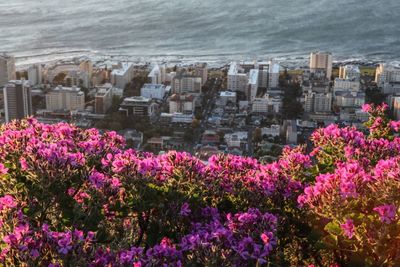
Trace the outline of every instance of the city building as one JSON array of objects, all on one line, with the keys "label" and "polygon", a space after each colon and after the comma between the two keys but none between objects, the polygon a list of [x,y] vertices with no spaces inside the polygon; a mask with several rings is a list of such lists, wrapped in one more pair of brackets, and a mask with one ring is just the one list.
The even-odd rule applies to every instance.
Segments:
[{"label": "city building", "polygon": [[187,94],[173,94],[169,99],[169,113],[173,114],[174,113],[193,114],[195,109],[195,100],[193,95]]},{"label": "city building", "polygon": [[330,93],[322,94],[324,93],[316,93],[314,96],[314,112],[331,112],[332,108],[332,94]]},{"label": "city building", "polygon": [[354,81],[359,81],[360,79],[360,71],[359,66],[355,65],[347,65],[343,66],[340,66],[339,71],[339,79]]},{"label": "city building", "polygon": [[194,67],[194,75],[198,77],[202,78],[202,85],[203,85],[207,82],[208,76],[208,72],[207,63],[196,63]]},{"label": "city building", "polygon": [[343,108],[346,107],[360,107],[365,104],[365,93],[361,92],[340,91],[335,93],[334,98],[335,106]]},{"label": "city building", "polygon": [[3,91],[4,108],[5,116],[5,121],[8,122],[15,119],[22,119],[28,116],[32,115],[32,105],[31,90],[29,82],[24,80],[11,80],[4,86]]},{"label": "city building", "polygon": [[289,144],[296,145],[297,143],[298,136],[297,131],[297,125],[296,120],[286,120],[284,124],[284,126],[286,130],[286,143]]},{"label": "city building", "polygon": [[74,111],[75,110],[85,110],[85,97],[84,93],[80,88],[75,86],[69,87],[57,86],[50,91],[46,95],[46,109],[51,111],[62,110]]},{"label": "city building", "polygon": [[360,81],[358,80],[354,80],[346,79],[336,78],[334,82],[334,86],[333,91],[334,93],[338,91],[351,91],[356,92],[360,91]]},{"label": "city building", "polygon": [[236,103],[237,97],[237,93],[235,92],[227,91],[223,91],[221,92],[220,93],[220,97],[221,103],[222,105],[226,105],[229,102],[237,104]]},{"label": "city building", "polygon": [[394,97],[393,108],[394,118],[395,116],[396,120],[400,120],[400,97]]},{"label": "city building", "polygon": [[332,57],[331,53],[323,52],[312,52],[310,55],[310,69],[311,73],[315,72],[319,70],[323,70],[324,71],[326,75],[325,77],[329,79],[331,78],[332,72]]},{"label": "city building", "polygon": [[251,69],[249,73],[248,86],[246,93],[247,99],[250,101],[254,100],[254,98],[256,98],[259,85],[258,83],[259,81],[259,70],[257,69]]},{"label": "city building", "polygon": [[246,131],[239,131],[229,134],[225,134],[224,138],[228,148],[237,148],[243,151],[247,151],[248,147],[248,140],[249,142],[248,136],[248,132]]},{"label": "city building", "polygon": [[262,136],[269,136],[276,137],[280,135],[280,125],[272,125],[269,127],[265,127],[261,128],[261,132]]},{"label": "city building", "polygon": [[28,68],[28,79],[31,85],[33,86],[37,85],[42,84],[42,68],[41,64],[34,64]]},{"label": "city building", "polygon": [[149,83],[154,84],[162,84],[165,82],[166,78],[166,71],[164,66],[162,66],[160,67],[157,63],[152,69],[148,75]]},{"label": "city building", "polygon": [[114,94],[113,93],[113,85],[109,83],[102,85],[95,88],[96,89],[96,93],[94,98],[95,100],[94,110],[96,114],[105,114],[111,107]]},{"label": "city building", "polygon": [[230,64],[230,67],[228,73],[227,89],[231,91],[237,91],[246,92],[246,89],[248,85],[248,76],[244,71],[244,69],[235,62],[234,62]]},{"label": "city building", "polygon": [[16,80],[15,60],[14,56],[12,56],[5,54],[0,54],[0,87],[3,86],[12,80]]},{"label": "city building", "polygon": [[280,65],[272,61],[270,63],[268,81],[268,89],[278,88],[279,86],[279,85]]},{"label": "city building", "polygon": [[194,77],[187,74],[181,73],[180,73],[176,75],[175,76],[172,80],[171,87],[172,85],[172,92],[176,94],[189,93],[196,93],[200,94],[201,93],[202,83],[202,78],[198,77]]},{"label": "city building", "polygon": [[157,109],[157,104],[153,102],[150,98],[146,98],[141,96],[134,96],[136,97],[131,97],[125,98],[121,104],[120,105],[119,111],[125,115],[128,116],[143,116],[152,117],[154,116]]},{"label": "city building", "polygon": [[307,113],[315,111],[314,110],[314,97],[316,93],[311,91],[309,91],[304,94],[304,104],[303,106],[304,112],[308,112]]},{"label": "city building", "polygon": [[398,67],[393,66],[385,64],[379,64],[379,65],[376,70],[375,82],[377,83],[378,87],[380,87],[381,88],[383,93],[386,94],[400,93],[400,68]]},{"label": "city building", "polygon": [[162,100],[164,97],[166,93],[166,86],[162,84],[144,84],[142,88],[141,89],[141,96],[143,97],[157,99]]},{"label": "city building", "polygon": [[111,75],[111,81],[114,86],[118,88],[124,89],[128,83],[130,83],[133,78],[134,74],[134,67],[132,63],[120,63],[112,70]]},{"label": "city building", "polygon": [[264,97],[258,98],[253,99],[251,107],[251,111],[254,113],[269,114],[277,114],[281,111],[282,105],[282,98],[278,95],[266,94]]}]

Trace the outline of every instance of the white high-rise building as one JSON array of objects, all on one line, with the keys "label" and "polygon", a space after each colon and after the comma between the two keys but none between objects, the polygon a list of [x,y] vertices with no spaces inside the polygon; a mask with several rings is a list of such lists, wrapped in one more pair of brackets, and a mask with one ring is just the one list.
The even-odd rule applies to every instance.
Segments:
[{"label": "white high-rise building", "polygon": [[246,90],[248,83],[248,76],[245,72],[244,74],[244,69],[235,62],[234,62],[230,64],[230,67],[228,73],[228,87],[227,89],[231,91],[237,91],[246,92]]},{"label": "white high-rise building", "polygon": [[274,88],[278,88],[279,86],[279,85],[280,65],[272,61],[270,61],[269,73],[268,82],[268,87],[269,89]]},{"label": "white high-rise building", "polygon": [[339,71],[339,78],[345,80],[355,81],[359,81],[360,79],[360,71],[359,66],[355,65],[346,65],[344,66],[340,66]]},{"label": "white high-rise building", "polygon": [[164,97],[166,93],[166,86],[161,84],[144,84],[142,88],[141,89],[141,96],[144,97],[152,99],[157,99],[162,100]]},{"label": "white high-rise building", "polygon": [[179,93],[177,94],[186,93],[201,93],[202,83],[202,78],[189,76],[182,74],[178,74],[173,78],[172,83],[172,89],[173,93]]},{"label": "white high-rise building", "polygon": [[197,63],[194,67],[194,75],[202,78],[202,84],[203,86],[206,82],[208,78],[208,72],[207,63]]},{"label": "white high-rise building", "polygon": [[332,74],[332,57],[331,53],[323,52],[312,52],[310,56],[310,69],[311,73],[313,73],[319,70],[324,70],[326,74],[326,78],[330,79]]},{"label": "white high-rise building", "polygon": [[157,63],[152,69],[148,76],[150,84],[163,84],[166,80],[166,73],[165,66],[159,66]]},{"label": "white high-rise building", "polygon": [[124,89],[127,84],[133,79],[134,73],[134,67],[132,63],[119,63],[116,69],[115,67],[111,73],[111,81],[114,86],[118,88]]},{"label": "white high-rise building", "polygon": [[14,56],[12,56],[5,54],[0,54],[0,87],[5,85],[7,83],[12,80],[16,80],[15,60]]},{"label": "white high-rise building", "polygon": [[379,64],[379,65],[376,70],[375,82],[380,86],[384,83],[396,82],[400,82],[400,68],[386,64]]},{"label": "white high-rise building", "polygon": [[78,110],[84,110],[85,106],[85,96],[83,91],[79,88],[75,86],[71,87],[67,87],[57,86],[48,93],[46,95],[46,109],[51,111],[60,110],[67,110],[71,111]]},{"label": "white high-rise building", "polygon": [[246,92],[247,99],[251,101],[255,99],[257,95],[257,92],[259,84],[258,85],[259,79],[259,70],[257,69],[251,69],[249,73],[248,85],[248,89]]},{"label": "white high-rise building", "polygon": [[30,66],[28,69],[28,79],[31,85],[37,85],[42,83],[42,68],[41,64],[37,64]]},{"label": "white high-rise building", "polygon": [[5,85],[3,89],[4,108],[5,114],[5,121],[9,122],[14,119],[22,119],[28,116],[32,115],[32,107],[31,90],[29,82],[24,80],[21,81],[17,80],[12,80]]}]

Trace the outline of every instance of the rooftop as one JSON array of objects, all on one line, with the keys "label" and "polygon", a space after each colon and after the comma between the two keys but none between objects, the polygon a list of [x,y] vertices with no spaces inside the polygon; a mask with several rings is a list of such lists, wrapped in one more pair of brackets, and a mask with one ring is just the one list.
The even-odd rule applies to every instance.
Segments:
[{"label": "rooftop", "polygon": [[227,91],[224,91],[220,92],[220,97],[236,97],[237,95],[237,93],[235,92]]},{"label": "rooftop", "polygon": [[119,63],[119,68],[112,70],[111,74],[114,75],[121,75],[121,76],[126,74],[126,72],[134,65],[131,63]]},{"label": "rooftop", "polygon": [[259,74],[259,70],[255,69],[251,69],[249,75],[249,84],[253,85],[257,85],[258,81]]},{"label": "rooftop", "polygon": [[146,83],[148,84],[144,84],[142,88],[143,89],[148,89],[152,90],[165,89],[166,87],[165,85],[159,84],[154,84]]}]

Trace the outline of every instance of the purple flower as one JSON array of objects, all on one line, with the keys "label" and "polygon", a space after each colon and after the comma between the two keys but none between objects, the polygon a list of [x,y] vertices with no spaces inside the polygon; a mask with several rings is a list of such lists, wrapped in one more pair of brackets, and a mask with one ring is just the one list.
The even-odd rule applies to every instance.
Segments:
[{"label": "purple flower", "polygon": [[376,207],[373,210],[377,212],[379,214],[381,222],[387,223],[388,224],[392,222],[395,218],[396,214],[396,206],[392,204],[390,205],[384,205]]},{"label": "purple flower", "polygon": [[179,214],[184,217],[188,216],[191,212],[191,210],[189,205],[186,201],[181,207]]}]

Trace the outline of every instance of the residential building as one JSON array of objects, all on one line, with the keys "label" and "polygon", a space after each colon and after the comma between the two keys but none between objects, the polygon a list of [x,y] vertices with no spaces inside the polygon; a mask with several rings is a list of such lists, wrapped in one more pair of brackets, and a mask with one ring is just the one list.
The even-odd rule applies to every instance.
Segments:
[{"label": "residential building", "polygon": [[85,97],[84,93],[80,88],[75,86],[69,87],[57,86],[50,91],[46,95],[46,109],[51,111],[62,110],[74,111],[75,110],[84,110],[85,106]]},{"label": "residential building", "polygon": [[229,134],[225,134],[224,138],[228,148],[238,148],[243,151],[246,151],[248,148],[248,140],[249,142],[248,136],[248,132],[246,131],[239,131]]},{"label": "residential building", "polygon": [[3,90],[3,94],[5,117],[5,121],[8,122],[15,119],[22,119],[28,116],[32,115],[32,105],[31,90],[29,82],[24,80],[11,80],[4,86]]},{"label": "residential building", "polygon": [[162,84],[144,84],[142,88],[141,89],[141,96],[143,97],[157,99],[162,100],[164,97],[166,93],[166,86]]},{"label": "residential building", "polygon": [[360,79],[360,71],[359,66],[355,65],[347,65],[343,66],[340,66],[339,71],[339,79],[354,81],[359,81]]},{"label": "residential building", "polygon": [[314,97],[316,93],[311,91],[309,91],[304,94],[304,104],[303,106],[304,112],[313,112],[314,110]]},{"label": "residential building", "polygon": [[267,94],[264,97],[258,98],[253,99],[252,104],[252,112],[254,113],[271,114],[275,114],[279,113],[282,107],[282,99],[279,95],[275,95]]},{"label": "residential building", "polygon": [[240,91],[245,93],[248,85],[248,76],[244,71],[244,69],[235,62],[234,62],[230,64],[230,67],[228,73],[227,89],[231,91]]},{"label": "residential building", "polygon": [[254,100],[255,97],[256,99],[258,89],[259,75],[259,70],[257,69],[251,69],[249,73],[248,86],[246,93],[247,99],[250,101]]},{"label": "residential building", "polygon": [[134,96],[136,97],[131,97],[125,98],[121,104],[120,103],[120,107],[119,111],[127,116],[143,116],[152,117],[154,116],[157,109],[157,104],[153,102],[150,98],[146,98],[141,96]]},{"label": "residential building", "polygon": [[322,94],[324,93],[316,93],[314,96],[314,112],[331,112],[332,108],[332,94],[330,93]]},{"label": "residential building", "polygon": [[134,74],[134,67],[132,63],[120,63],[112,70],[111,75],[111,81],[114,86],[118,88],[124,89],[128,83],[130,83],[133,78]]},{"label": "residential building", "polygon": [[195,109],[195,100],[193,95],[187,94],[173,94],[169,99],[169,113],[178,113],[189,114],[193,114]]},{"label": "residential building", "polygon": [[235,103],[236,105],[237,97],[237,93],[235,92],[227,91],[223,91],[221,92],[220,93],[221,104],[225,106],[228,102]]},{"label": "residential building", "polygon": [[280,135],[280,125],[272,125],[269,127],[265,127],[261,128],[261,132],[262,136],[270,136],[275,137]]},{"label": "residential building", "polygon": [[289,144],[296,145],[297,143],[298,136],[297,133],[297,125],[296,120],[286,120],[284,125],[286,129],[286,134],[285,132],[286,139],[286,143]]},{"label": "residential building", "polygon": [[200,94],[201,93],[202,83],[202,78],[198,77],[194,77],[183,73],[178,73],[172,80],[172,92],[176,94],[187,93],[196,93]]},{"label": "residential building", "polygon": [[319,70],[323,70],[326,74],[325,78],[330,79],[332,74],[332,57],[331,53],[323,52],[312,52],[310,55],[310,69],[311,73],[315,72]]},{"label": "residential building", "polygon": [[340,91],[335,93],[335,97],[334,102],[335,102],[335,106],[343,108],[346,107],[361,107],[364,103],[365,105],[365,93],[359,92]]},{"label": "residential building", "polygon": [[396,119],[396,120],[400,120],[400,97],[394,97],[393,112]]},{"label": "residential building", "polygon": [[393,66],[385,64],[379,64],[379,65],[376,70],[376,74],[375,81],[380,88],[381,88],[383,93],[386,94],[395,94],[400,92],[400,68],[398,67]]},{"label": "residential building", "polygon": [[396,82],[400,82],[400,68],[386,64],[379,64],[376,70],[375,82],[377,83],[379,87],[382,87],[386,83]]},{"label": "residential building", "polygon": [[358,80],[353,80],[336,78],[334,84],[333,92],[342,91],[349,91],[356,92],[360,91],[360,81]]},{"label": "residential building", "polygon": [[98,114],[105,114],[111,107],[114,94],[113,93],[113,85],[109,83],[102,85],[95,88],[96,89],[96,93],[94,99],[95,99],[94,112]]},{"label": "residential building", "polygon": [[203,85],[207,82],[208,76],[208,72],[207,63],[196,63],[194,67],[194,75],[198,77],[202,78],[202,85]]},{"label": "residential building", "polygon": [[28,68],[28,79],[31,85],[33,86],[37,85],[42,84],[42,68],[41,64],[34,64]]},{"label": "residential building", "polygon": [[0,54],[0,87],[3,86],[12,80],[16,80],[15,60],[14,56],[9,55],[5,54]]},{"label": "residential building", "polygon": [[279,86],[279,85],[280,65],[272,61],[271,60],[269,70],[268,85],[268,89],[278,88]]},{"label": "residential building", "polygon": [[166,73],[165,66],[161,66],[161,68],[157,63],[152,69],[148,75],[149,83],[154,84],[162,84],[165,82],[166,78]]}]

